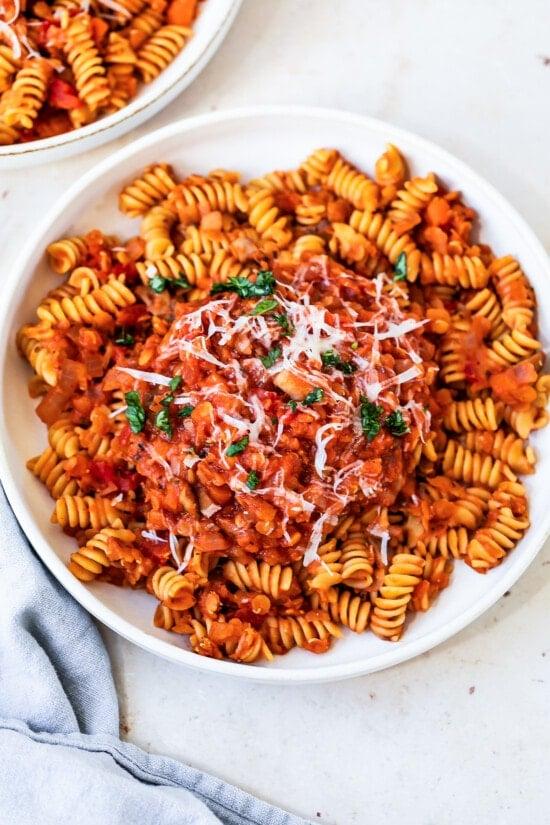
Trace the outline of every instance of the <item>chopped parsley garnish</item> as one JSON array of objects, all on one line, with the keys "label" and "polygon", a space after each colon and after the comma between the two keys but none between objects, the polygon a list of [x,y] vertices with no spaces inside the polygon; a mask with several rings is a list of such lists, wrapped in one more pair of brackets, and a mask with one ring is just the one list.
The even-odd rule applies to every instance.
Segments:
[{"label": "chopped parsley garnish", "polygon": [[283,334],[288,335],[292,333],[293,329],[291,324],[286,314],[282,313],[283,314],[275,314],[274,318],[276,322],[281,328],[283,330]]},{"label": "chopped parsley garnish", "polygon": [[248,475],[246,482],[247,486],[252,490],[256,489],[260,483],[260,479],[259,474],[255,471],[251,471]]},{"label": "chopped parsley garnish", "polygon": [[170,381],[169,385],[169,389],[173,392],[174,392],[178,389],[182,382],[182,376],[180,375],[175,375]]},{"label": "chopped parsley garnish", "polygon": [[241,276],[230,277],[227,282],[223,282],[215,283],[210,291],[212,295],[218,294],[224,292],[234,292],[242,298],[249,298],[266,296],[274,293],[276,283],[275,278],[271,270],[262,270],[257,273],[255,281],[251,281],[247,277]]},{"label": "chopped parsley garnish", "polygon": [[360,414],[362,430],[368,441],[372,441],[379,432],[381,425],[381,418],[383,409],[363,396],[361,396]]},{"label": "chopped parsley garnish", "polygon": [[163,292],[166,288],[167,283],[166,279],[156,273],[149,281],[149,286],[151,290],[158,294]]},{"label": "chopped parsley garnish", "polygon": [[241,439],[231,444],[226,451],[226,456],[230,457],[241,454],[247,448],[249,441],[249,436],[245,436]]},{"label": "chopped parsley garnish", "polygon": [[142,431],[145,425],[146,415],[138,391],[130,391],[125,394],[125,399],[127,406],[125,414],[132,432],[136,434]]},{"label": "chopped parsley garnish", "polygon": [[321,353],[321,359],[324,367],[333,367],[339,370],[346,375],[351,375],[356,371],[357,367],[353,362],[347,361],[343,361],[339,355],[331,349]]},{"label": "chopped parsley garnish", "polygon": [[393,436],[402,436],[409,432],[409,428],[402,414],[401,410],[397,409],[389,414],[385,420],[384,424]]},{"label": "chopped parsley garnish", "polygon": [[401,252],[397,258],[394,266],[394,270],[393,281],[399,281],[407,279],[407,257],[405,252]]},{"label": "chopped parsley garnish", "polygon": [[173,432],[168,411],[165,407],[156,414],[154,422],[156,427],[165,433],[170,437],[172,437]]},{"label": "chopped parsley garnish", "polygon": [[190,404],[185,404],[178,413],[179,418],[180,417],[185,418],[189,417],[192,413],[194,409],[194,406]]},{"label": "chopped parsley garnish", "polygon": [[322,400],[324,396],[324,391],[320,388],[315,388],[307,394],[302,403],[306,406],[310,406],[313,404]]},{"label": "chopped parsley garnish", "polygon": [[282,352],[281,348],[276,347],[270,350],[266,356],[261,356],[260,359],[265,368],[268,369],[273,366],[280,356],[281,356]]},{"label": "chopped parsley garnish", "polygon": [[249,314],[253,316],[261,315],[269,312],[278,307],[278,300],[271,298],[267,298],[257,303],[256,305]]},{"label": "chopped parsley garnish", "polygon": [[290,408],[292,412],[296,412],[298,404],[298,402],[294,400],[290,400],[288,403],[288,405]]},{"label": "chopped parsley garnish", "polygon": [[175,278],[168,279],[156,273],[149,281],[149,286],[155,293],[160,294],[168,288],[171,287],[178,287],[184,289],[190,289],[191,285],[185,277],[173,279]]},{"label": "chopped parsley garnish", "polygon": [[165,397],[161,402],[163,406],[167,407],[174,401],[174,397],[171,393],[166,396]]},{"label": "chopped parsley garnish", "polygon": [[115,340],[115,344],[122,346],[132,346],[135,341],[134,336],[130,333],[123,327],[122,327],[116,335]]}]

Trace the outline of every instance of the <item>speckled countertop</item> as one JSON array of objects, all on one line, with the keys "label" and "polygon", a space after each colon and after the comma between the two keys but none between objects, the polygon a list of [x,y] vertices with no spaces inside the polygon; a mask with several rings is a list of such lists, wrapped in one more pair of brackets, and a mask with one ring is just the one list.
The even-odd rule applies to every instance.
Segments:
[{"label": "speckled countertop", "polygon": [[[342,684],[292,687],[249,684],[203,676],[155,658],[105,629],[120,695],[124,737],[150,750],[165,753],[217,774],[314,821],[351,825],[383,821],[386,825],[517,824],[546,825],[550,820],[548,789],[550,654],[550,549],[548,545],[521,580],[500,603],[462,633],[435,650],[394,669]],[[434,140],[469,163],[508,196],[550,250],[550,160],[550,8],[546,0],[461,0],[276,0],[245,0],[241,13],[219,52],[196,82],[154,122],[159,125],[188,114],[253,103],[298,103],[339,107],[380,117]],[[134,135],[80,157],[46,167],[0,174],[0,242],[4,268],[34,222],[75,177]],[[136,131],[145,134],[152,122]]]}]

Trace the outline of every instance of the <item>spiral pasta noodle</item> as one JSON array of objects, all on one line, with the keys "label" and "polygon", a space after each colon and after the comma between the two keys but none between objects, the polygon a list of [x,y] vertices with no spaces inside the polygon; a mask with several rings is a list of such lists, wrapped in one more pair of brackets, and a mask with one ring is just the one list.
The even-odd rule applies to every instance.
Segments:
[{"label": "spiral pasta noodle", "polygon": [[27,61],[17,73],[6,99],[2,98],[2,118],[7,126],[23,129],[32,129],[35,120],[46,98],[48,83],[53,70],[46,60],[36,59],[31,61]]},{"label": "spiral pasta noodle", "polygon": [[66,33],[67,40],[65,49],[68,61],[74,73],[76,87],[81,98],[92,112],[104,105],[108,99],[110,94],[109,86],[105,77],[106,73],[105,67],[93,40],[91,28],[91,19],[88,14],[75,17],[67,28]]},{"label": "spiral pasta noodle", "polygon": [[378,593],[373,600],[373,608],[371,613],[370,626],[372,630],[376,635],[396,642],[403,633],[406,617],[407,608],[411,600],[414,589],[420,582],[425,563],[423,559],[411,554],[400,553],[395,555]]},{"label": "spiral pasta noodle", "polygon": [[4,92],[11,87],[11,82],[21,67],[21,60],[13,55],[12,49],[8,46],[0,43],[0,93]]},{"label": "spiral pasta noodle", "polygon": [[341,157],[339,157],[332,167],[326,181],[326,186],[340,196],[351,202],[356,209],[371,211],[375,209],[378,203],[379,192],[377,184]]},{"label": "spiral pasta noodle", "polygon": [[275,565],[271,566],[264,562],[255,562],[245,565],[230,561],[224,567],[224,576],[237,587],[246,590],[255,590],[265,593],[274,599],[278,599],[288,594],[293,582],[293,572],[290,566]]},{"label": "spiral pasta noodle", "polygon": [[176,219],[174,212],[169,208],[161,204],[155,206],[146,212],[143,218],[141,225],[140,233],[145,243],[145,253],[147,257],[155,261],[158,259],[165,258],[172,256],[176,250],[170,234],[170,230]]},{"label": "spiral pasta noodle", "polygon": [[473,452],[450,438],[443,457],[442,467],[444,472],[452,478],[470,483],[480,483],[494,489],[505,477],[514,478],[513,474],[509,468],[499,459],[494,460],[491,455],[484,455]]},{"label": "spiral pasta noodle", "polygon": [[375,243],[382,253],[394,264],[401,255],[405,254],[407,262],[407,278],[411,281],[415,281],[419,271],[421,254],[407,234],[397,235],[389,219],[384,219],[380,213],[375,213],[354,211],[350,219],[350,225]]},{"label": "spiral pasta noodle", "polygon": [[338,638],[342,635],[337,625],[330,618],[322,616],[317,618],[308,619],[304,617],[269,617],[265,623],[265,637],[270,649],[277,653],[286,651],[296,646],[319,651],[328,649],[331,638]]},{"label": "spiral pasta noodle", "polygon": [[131,217],[137,217],[144,214],[153,206],[161,202],[175,188],[176,183],[167,164],[157,164],[148,168],[130,184],[124,188],[119,197],[119,210]]},{"label": "spiral pasta noodle", "polygon": [[52,522],[60,524],[63,529],[68,528],[74,529],[76,528],[85,529],[89,527],[99,530],[105,527],[124,527],[119,510],[109,500],[98,497],[74,495],[67,493],[57,499],[56,506],[52,515]]},{"label": "spiral pasta noodle", "polygon": [[27,466],[34,474],[45,486],[53,498],[57,499],[64,495],[73,495],[77,490],[78,486],[75,480],[70,477],[66,471],[66,463],[62,461],[54,449],[47,447],[41,455],[28,461]]},{"label": "spiral pasta noodle", "polygon": [[111,561],[109,557],[109,539],[116,539],[127,544],[133,544],[136,535],[130,530],[122,528],[104,528],[87,541],[85,545],[71,555],[68,567],[75,577],[84,582],[89,582],[95,579],[111,566]]},{"label": "spiral pasta noodle", "polygon": [[150,82],[158,76],[174,59],[184,46],[192,31],[186,27],[175,25],[168,25],[160,28],[146,41],[142,48],[138,51],[136,64],[137,68],[145,82]]},{"label": "spiral pasta noodle", "polygon": [[47,253],[50,265],[57,274],[65,274],[78,266],[84,262],[86,253],[86,243],[84,238],[80,236],[75,236],[56,241],[50,244],[47,248]]},{"label": "spiral pasta noodle", "polygon": [[533,323],[535,302],[532,290],[517,260],[512,256],[505,256],[492,261],[490,268],[490,272],[495,284],[496,290],[501,300],[503,308],[502,317],[505,324],[512,329],[525,329]]},{"label": "spiral pasta noodle", "polygon": [[458,285],[465,289],[481,289],[487,285],[489,278],[488,271],[480,258],[476,256],[469,257],[457,255],[443,255],[436,252],[431,256],[423,254],[420,263],[420,278],[422,282],[427,284],[435,282],[454,286]]},{"label": "spiral pasta noodle", "polygon": [[411,225],[419,223],[421,219],[421,212],[428,204],[438,190],[438,186],[434,176],[431,172],[426,178],[422,178],[418,177],[404,182],[403,188],[397,192],[396,198],[392,201],[389,213],[389,217],[396,225],[404,221]]},{"label": "spiral pasta noodle", "polygon": [[504,408],[502,404],[495,404],[492,398],[477,398],[472,400],[453,402],[446,411],[444,421],[446,428],[456,432],[468,431],[476,429],[493,431],[497,430],[503,414]]},{"label": "spiral pasta noodle", "polygon": [[[491,502],[493,506],[490,510],[486,523],[475,533],[467,548],[467,558],[470,565],[479,572],[484,572],[500,563],[507,553],[516,545],[529,525],[529,520],[526,513],[525,493],[521,484],[504,482],[499,488]],[[522,505],[522,514],[518,512],[518,505]]]},{"label": "spiral pasta noodle", "polygon": [[78,433],[70,417],[64,417],[59,419],[48,428],[48,436],[49,444],[59,457],[66,458],[71,458],[79,452],[80,444]]},{"label": "spiral pasta noodle", "polygon": [[133,304],[136,299],[132,291],[121,281],[115,278],[90,293],[83,295],[66,296],[59,299],[50,297],[37,308],[37,315],[42,322],[51,326],[66,325],[73,323],[82,323],[100,326],[104,326],[119,309]]}]

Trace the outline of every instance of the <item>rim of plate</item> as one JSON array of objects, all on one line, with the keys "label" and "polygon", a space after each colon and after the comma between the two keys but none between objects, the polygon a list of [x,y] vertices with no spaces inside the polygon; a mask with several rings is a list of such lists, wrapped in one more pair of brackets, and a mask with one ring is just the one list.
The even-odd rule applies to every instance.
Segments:
[{"label": "rim of plate", "polygon": [[[243,0],[229,0],[229,6],[226,13],[207,38],[200,53],[190,65],[175,79],[168,85],[162,83],[162,73],[150,84],[143,85],[144,93],[134,98],[129,104],[116,112],[101,117],[91,123],[68,132],[48,138],[0,147],[0,161],[11,158],[22,158],[50,150],[60,149],[105,133],[129,120],[133,119],[168,96],[175,96],[185,89],[186,87],[209,61],[236,17]],[[177,58],[186,54],[184,49]],[[106,136],[101,140],[107,140]]]},{"label": "rim of plate", "polygon": [[[203,657],[147,634],[103,605],[97,597],[72,575],[50,546],[27,509],[10,469],[5,450],[6,431],[3,418],[0,422],[0,478],[11,506],[24,532],[42,560],[54,576],[82,606],[96,618],[126,639],[163,658],[199,670],[259,682],[296,683],[315,683],[344,680],[385,669],[420,655],[447,640],[470,624],[495,603],[520,578],[550,535],[550,508],[544,519],[530,526],[531,537],[518,555],[511,556],[510,567],[500,580],[490,585],[477,602],[459,615],[416,639],[408,641],[406,637],[370,659],[337,664],[321,664],[317,667],[280,669],[243,664]],[[232,109],[185,118],[152,132],[106,158],[79,178],[58,200],[36,228],[15,260],[6,298],[0,311],[0,355],[2,368],[10,345],[8,321],[19,298],[19,276],[27,267],[34,252],[50,225],[91,183],[116,169],[119,163],[166,138],[191,131],[198,127],[234,120],[275,116],[325,119],[361,126],[378,133],[386,140],[406,143],[430,154],[434,159],[452,167],[496,205],[516,226],[524,242],[538,259],[550,282],[550,261],[541,243],[523,218],[496,189],[458,158],[427,139],[378,119],[337,109],[294,105],[260,105]]]}]

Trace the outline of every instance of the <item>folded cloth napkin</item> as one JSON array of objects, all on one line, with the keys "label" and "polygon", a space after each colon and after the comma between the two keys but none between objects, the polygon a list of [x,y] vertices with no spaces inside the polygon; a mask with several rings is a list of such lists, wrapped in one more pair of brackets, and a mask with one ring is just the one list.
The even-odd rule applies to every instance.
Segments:
[{"label": "folded cloth napkin", "polygon": [[0,487],[0,822],[9,825],[58,825],[69,821],[84,825],[214,825],[221,822],[230,825],[305,825],[303,820],[271,806],[218,779],[173,760],[149,754],[119,739],[117,700],[108,656],[92,619],[50,575],[35,556],[19,526]]}]

